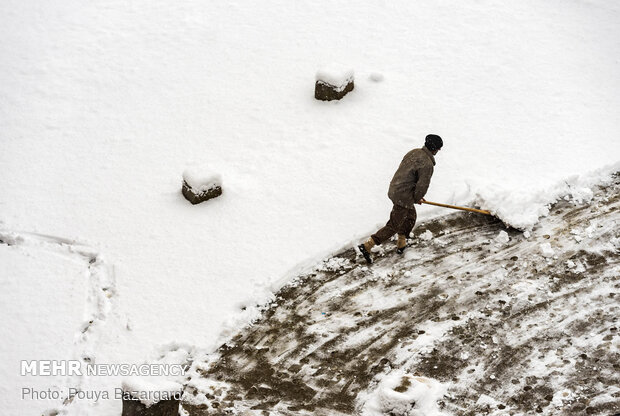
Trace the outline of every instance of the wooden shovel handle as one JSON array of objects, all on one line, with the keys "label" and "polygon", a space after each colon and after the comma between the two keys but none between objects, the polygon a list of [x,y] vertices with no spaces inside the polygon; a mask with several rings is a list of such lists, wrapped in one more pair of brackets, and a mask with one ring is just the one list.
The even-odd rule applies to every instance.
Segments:
[{"label": "wooden shovel handle", "polygon": [[492,215],[490,211],[472,208],[456,206],[452,205],[445,204],[428,201],[422,201],[422,203],[432,205],[448,208],[466,211],[479,213],[487,215]]}]

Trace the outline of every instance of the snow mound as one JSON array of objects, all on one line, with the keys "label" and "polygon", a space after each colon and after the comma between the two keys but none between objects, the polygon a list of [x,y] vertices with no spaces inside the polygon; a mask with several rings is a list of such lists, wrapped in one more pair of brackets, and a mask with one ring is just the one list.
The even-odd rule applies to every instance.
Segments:
[{"label": "snow mound", "polygon": [[368,396],[362,412],[362,416],[381,416],[386,414],[408,416],[437,416],[442,415],[436,402],[441,399],[447,391],[447,387],[436,380],[423,377],[416,377],[401,370],[395,370],[381,380],[375,391]]},{"label": "snow mound", "polygon": [[222,180],[221,175],[207,168],[195,167],[187,169],[183,172],[183,179],[193,190],[198,192],[207,191],[218,186],[222,187]]},{"label": "snow mound", "polygon": [[330,85],[334,87],[339,91],[343,90],[348,84],[354,80],[354,73],[353,69],[334,64],[323,68],[317,71],[316,76],[316,80]]},{"label": "snow mound", "polygon": [[122,380],[122,389],[147,407],[149,407],[161,400],[169,400],[173,398],[180,398],[180,393],[182,390],[182,386],[178,383],[173,381],[162,379],[147,379],[133,377]]},{"label": "snow mound", "polygon": [[576,204],[585,204],[591,202],[593,195],[592,187],[599,185],[604,185],[610,182],[612,174],[620,169],[620,163],[615,163],[584,175],[571,177],[550,187],[533,192],[529,189],[517,189],[509,188],[496,184],[492,186],[483,187],[473,186],[479,190],[476,194],[475,204],[489,210],[506,224],[521,230],[531,230],[541,217],[548,216],[550,205],[563,198]]}]

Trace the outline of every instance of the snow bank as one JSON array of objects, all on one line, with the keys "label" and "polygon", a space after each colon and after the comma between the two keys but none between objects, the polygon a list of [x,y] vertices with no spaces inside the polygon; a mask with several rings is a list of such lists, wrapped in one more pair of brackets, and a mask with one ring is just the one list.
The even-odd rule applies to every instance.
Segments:
[{"label": "snow bank", "polygon": [[132,378],[123,379],[122,386],[123,391],[130,394],[133,398],[137,399],[143,404],[148,407],[162,400],[169,400],[174,398],[179,399],[182,386],[178,383],[173,381],[162,379],[152,379],[136,378],[132,377]]},{"label": "snow bank", "polygon": [[596,185],[608,183],[611,179],[611,174],[620,170],[620,162],[601,168],[584,175],[570,177],[563,181],[552,186],[540,189],[533,192],[532,189],[511,189],[498,185],[486,186],[472,186],[477,190],[475,204],[489,210],[506,224],[521,230],[531,230],[541,217],[548,215],[549,211],[549,205],[563,197],[577,204],[587,203],[592,199],[593,193],[591,188]]},{"label": "snow bank", "polygon": [[207,191],[217,186],[222,187],[222,180],[221,175],[208,168],[200,167],[187,168],[183,173],[183,179],[194,191],[199,192]]},{"label": "snow bank", "polygon": [[316,76],[316,81],[320,81],[328,84],[335,87],[337,91],[342,91],[348,84],[354,80],[354,73],[353,69],[346,67],[338,65],[333,64],[317,71]]},{"label": "snow bank", "polygon": [[386,414],[409,416],[437,416],[442,415],[436,402],[446,394],[447,387],[436,380],[423,377],[416,377],[401,370],[394,370],[381,380],[375,391],[368,395],[367,399],[362,411],[362,416],[382,416]]}]

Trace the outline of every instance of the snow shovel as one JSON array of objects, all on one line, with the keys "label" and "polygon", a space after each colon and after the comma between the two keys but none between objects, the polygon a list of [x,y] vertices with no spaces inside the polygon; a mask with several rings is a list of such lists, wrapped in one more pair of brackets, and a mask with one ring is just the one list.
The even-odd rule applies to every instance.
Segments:
[{"label": "snow shovel", "polygon": [[464,207],[457,206],[439,203],[423,200],[422,203],[432,205],[448,208],[466,211],[479,213],[492,216],[491,212],[484,210],[472,208]]}]

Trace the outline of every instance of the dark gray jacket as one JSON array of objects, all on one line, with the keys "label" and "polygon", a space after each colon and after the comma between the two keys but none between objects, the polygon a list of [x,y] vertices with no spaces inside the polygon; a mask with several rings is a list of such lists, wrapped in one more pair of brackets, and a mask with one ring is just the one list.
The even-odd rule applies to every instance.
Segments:
[{"label": "dark gray jacket", "polygon": [[427,192],[434,169],[435,161],[434,156],[428,148],[423,147],[420,149],[413,149],[405,155],[391,181],[388,193],[388,196],[394,204],[411,209],[417,201],[421,200]]}]

